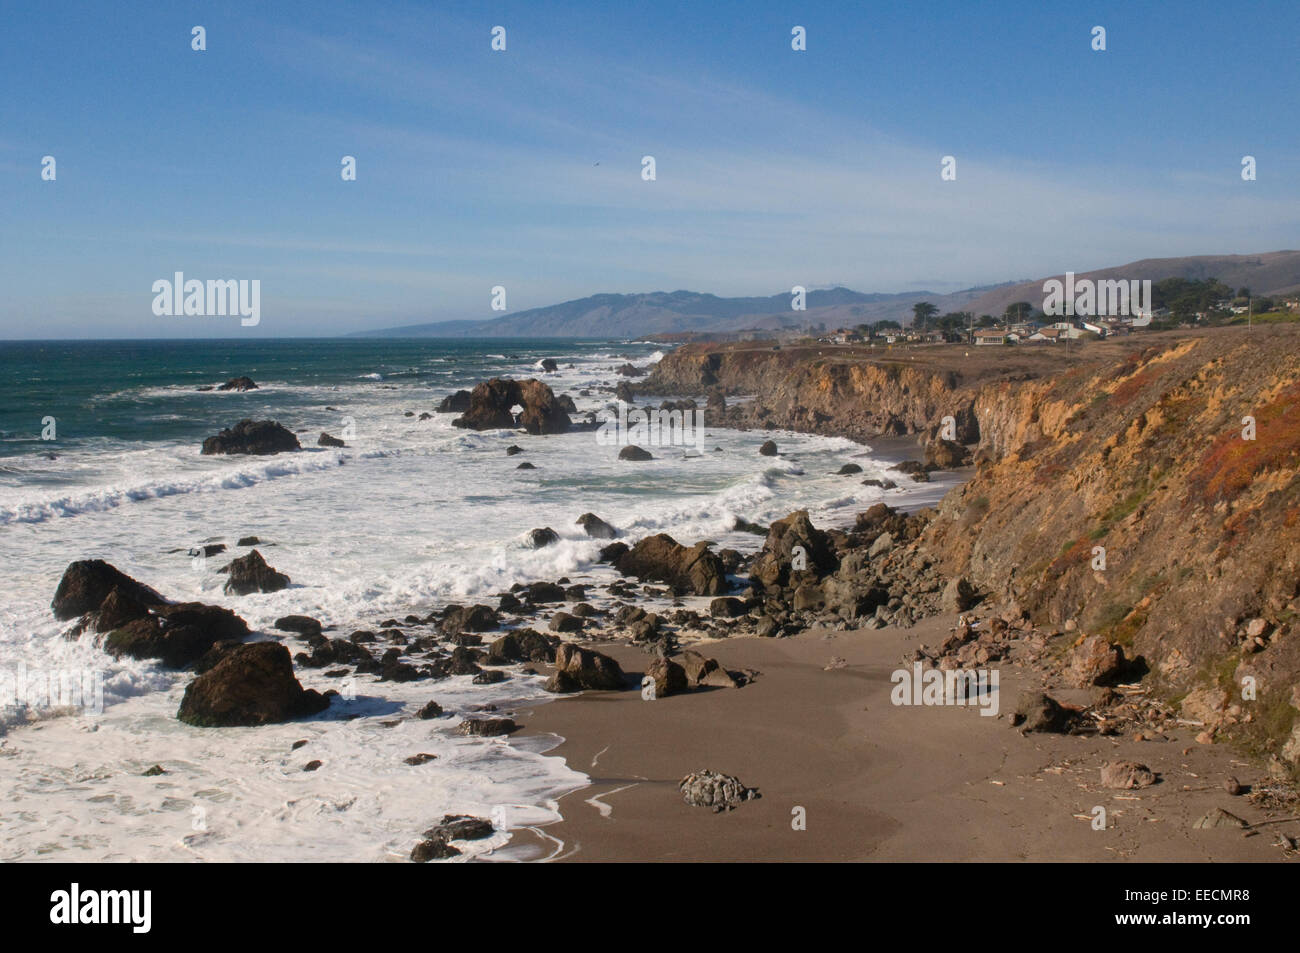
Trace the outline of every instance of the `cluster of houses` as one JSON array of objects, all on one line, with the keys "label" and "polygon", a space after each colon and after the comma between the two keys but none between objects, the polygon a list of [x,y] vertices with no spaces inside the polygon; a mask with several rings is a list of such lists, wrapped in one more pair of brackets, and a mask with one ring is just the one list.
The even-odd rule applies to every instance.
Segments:
[{"label": "cluster of houses", "polygon": [[[999,327],[976,329],[972,331],[896,329],[877,332],[870,337],[886,344],[968,343],[978,345],[1039,344],[1054,344],[1078,340],[1089,334],[1102,338],[1129,333],[1134,329],[1150,325],[1151,315],[1139,317],[1116,319],[1097,319],[1075,323],[1063,321],[1044,326],[1032,321],[1013,322]],[[868,338],[858,331],[840,328],[818,339],[825,343],[850,344],[865,342]]]}]

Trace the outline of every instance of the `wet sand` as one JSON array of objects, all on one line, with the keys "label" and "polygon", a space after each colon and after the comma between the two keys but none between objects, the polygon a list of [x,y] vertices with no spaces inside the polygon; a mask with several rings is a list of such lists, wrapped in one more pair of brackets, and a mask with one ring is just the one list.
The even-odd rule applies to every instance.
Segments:
[{"label": "wet sand", "polygon": [[[553,733],[566,739],[550,753],[589,775],[593,784],[560,799],[563,820],[536,833],[520,831],[501,859],[592,861],[1260,861],[1284,859],[1273,830],[1300,836],[1300,821],[1266,825],[1256,832],[1191,829],[1194,820],[1218,806],[1256,824],[1266,816],[1243,797],[1231,797],[1219,786],[1228,773],[1249,785],[1263,774],[1224,746],[1195,744],[1193,727],[1153,742],[1097,736],[1022,735],[1009,722],[1026,676],[1002,665],[998,717],[981,716],[977,707],[894,706],[890,676],[917,642],[940,643],[954,620],[936,616],[909,630],[842,632],[810,630],[790,639],[735,638],[695,646],[730,669],[757,669],[761,674],[746,687],[699,690],[646,702],[636,690],[585,693],[519,713],[527,734]],[[736,776],[762,795],[724,814],[685,804],[676,786],[684,775],[706,768]],[[1099,782],[1103,761],[1140,760],[1162,776],[1159,784],[1136,791],[1107,790]],[[638,679],[650,656],[628,646],[596,644]],[[1093,830],[1092,811],[1098,805],[1107,811],[1107,829]],[[794,829],[799,807],[806,816],[806,830]],[[848,664],[827,670],[834,656]]]}]

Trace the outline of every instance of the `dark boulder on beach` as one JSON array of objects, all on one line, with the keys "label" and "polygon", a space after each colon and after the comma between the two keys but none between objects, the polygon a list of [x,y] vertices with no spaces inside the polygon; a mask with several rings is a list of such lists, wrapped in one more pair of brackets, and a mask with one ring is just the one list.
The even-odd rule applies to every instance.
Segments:
[{"label": "dark boulder on beach", "polygon": [[101,559],[75,561],[65,569],[50,607],[58,620],[67,620],[97,610],[114,589],[118,589],[122,598],[148,606],[164,604],[166,600],[151,588],[131,578]]},{"label": "dark boulder on beach", "polygon": [[346,443],[342,440],[335,437],[323,431],[319,436],[317,443],[319,446],[341,448],[346,447]]},{"label": "dark boulder on beach", "polygon": [[246,536],[240,538],[237,542],[237,547],[255,546],[260,544],[260,539],[256,536]]},{"label": "dark boulder on beach", "polygon": [[516,470],[536,470],[537,468],[534,464],[525,461],[517,465]]},{"label": "dark boulder on beach", "polygon": [[282,722],[319,713],[329,707],[329,699],[314,690],[305,690],[295,677],[288,650],[278,643],[258,642],[239,646],[230,651],[212,668],[198,677],[187,687],[177,714],[179,720],[200,727],[254,726]]},{"label": "dark boulder on beach", "polygon": [[713,658],[707,657],[698,652],[687,649],[678,659],[690,684],[708,687],[739,687],[741,683]]},{"label": "dark boulder on beach", "polygon": [[298,439],[291,431],[274,421],[256,421],[244,418],[232,428],[223,429],[219,434],[207,438],[203,441],[201,453],[205,455],[232,454],[267,455],[301,449]]},{"label": "dark boulder on beach", "polygon": [[814,527],[805,510],[799,510],[771,524],[764,546],[751,567],[751,578],[766,588],[786,586],[794,572],[807,572],[819,577],[835,570],[838,561],[828,535]]},{"label": "dark boulder on beach", "polygon": [[523,452],[523,448],[516,445],[512,445],[505,450],[507,456],[511,456],[516,455]]},{"label": "dark boulder on beach", "polygon": [[767,456],[776,456],[778,452],[777,446],[774,441],[768,440],[761,445],[758,451],[760,455]]},{"label": "dark boulder on beach", "polygon": [[616,568],[625,576],[632,575],[644,580],[664,582],[697,595],[722,595],[728,588],[725,568],[720,558],[709,549],[707,542],[701,542],[692,547],[684,547],[666,534],[657,534],[638,541],[630,550],[617,559]]},{"label": "dark boulder on beach", "polygon": [[616,529],[594,514],[589,512],[580,516],[576,522],[577,525],[581,526],[589,537],[599,539],[614,539],[617,535]]},{"label": "dark boulder on beach", "polygon": [[732,597],[719,597],[712,600],[710,604],[710,615],[715,618],[738,618],[747,614],[748,610],[745,604],[742,600]]},{"label": "dark boulder on beach", "polygon": [[258,389],[258,385],[250,378],[246,376],[240,376],[229,380],[225,383],[220,385],[216,388],[219,391],[246,391]]},{"label": "dark boulder on beach", "polygon": [[582,630],[584,624],[581,618],[564,611],[558,611],[551,618],[548,627],[552,632],[578,632]]},{"label": "dark boulder on beach", "polygon": [[568,414],[577,414],[578,412],[576,405],[572,397],[566,394],[559,394],[556,399],[558,405]]},{"label": "dark boulder on beach", "polygon": [[626,678],[619,664],[607,655],[569,643],[562,643],[557,647],[555,661],[556,671],[545,687],[550,692],[567,692],[585,689],[600,690],[618,690],[623,688]]},{"label": "dark boulder on beach", "polygon": [[1016,709],[1012,717],[1012,725],[1020,728],[1023,733],[1037,732],[1048,733],[1068,733],[1077,719],[1077,713],[1060,705],[1056,700],[1040,691],[1023,691],[1019,697]]},{"label": "dark boulder on beach", "polygon": [[436,411],[440,413],[463,413],[470,409],[471,393],[466,390],[458,390],[453,394],[446,397],[437,405]]},{"label": "dark boulder on beach", "polygon": [[[533,435],[564,433],[570,429],[571,421],[548,385],[535,379],[519,381],[506,378],[494,378],[476,385],[471,394],[469,405],[462,416],[453,421],[453,425],[464,429],[483,430],[521,427]],[[510,409],[517,405],[523,407],[517,423]]]},{"label": "dark boulder on beach", "polygon": [[558,371],[558,364],[553,358],[545,358],[540,361],[538,365],[540,369],[547,373],[554,373]]},{"label": "dark boulder on beach", "polygon": [[653,680],[655,699],[688,692],[690,686],[686,673],[682,665],[670,659],[660,657],[652,660],[646,667],[645,678]]},{"label": "dark boulder on beach", "polygon": [[630,404],[635,400],[635,392],[630,383],[625,381],[617,384],[615,391],[615,398],[619,401]]},{"label": "dark boulder on beach", "polygon": [[638,446],[634,445],[629,445],[624,447],[619,451],[618,460],[637,461],[646,461],[654,459],[652,454]]},{"label": "dark boulder on beach", "polygon": [[645,369],[636,367],[630,363],[625,363],[615,370],[619,375],[627,377],[635,377],[644,376],[649,372]]},{"label": "dark boulder on beach", "polygon": [[133,620],[107,633],[103,641],[104,650],[115,657],[123,655],[140,659],[157,659],[170,668],[183,668],[196,662],[220,641],[243,641],[250,633],[247,624],[230,609],[198,603],[179,603],[152,607],[148,615]]},{"label": "dark boulder on beach", "polygon": [[850,475],[862,472],[862,466],[852,463],[846,463],[837,471],[837,475]]},{"label": "dark boulder on beach", "polygon": [[290,580],[288,576],[275,570],[267,564],[259,552],[255,549],[244,556],[236,558],[218,572],[228,573],[229,577],[224,587],[225,594],[245,595],[256,592],[268,593],[281,590],[289,586]]}]

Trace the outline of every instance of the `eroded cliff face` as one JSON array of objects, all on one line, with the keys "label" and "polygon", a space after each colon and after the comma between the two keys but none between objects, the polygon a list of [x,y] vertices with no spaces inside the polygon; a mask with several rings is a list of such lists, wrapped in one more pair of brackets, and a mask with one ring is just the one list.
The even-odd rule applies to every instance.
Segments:
[{"label": "eroded cliff face", "polygon": [[773,348],[769,347],[715,348],[707,344],[691,344],[668,354],[636,389],[638,393],[697,395],[710,393],[754,398],[753,402],[734,403],[723,412],[710,405],[709,422],[736,427],[811,431],[863,440],[882,435],[899,435],[937,431],[943,416],[953,416],[959,442],[972,443],[978,439],[974,410],[979,375],[971,375],[955,368],[915,364],[906,357],[867,357],[862,349]]},{"label": "eroded cliff face", "polygon": [[1290,328],[1138,342],[1123,360],[1044,381],[987,388],[976,401],[984,463],[970,482],[948,494],[929,530],[928,543],[948,567],[1020,604],[1040,624],[1060,626],[1073,619],[1083,632],[1101,634],[1147,660],[1150,684],[1165,696],[1184,699],[1185,715],[1232,736],[1300,765],[1300,741],[1293,736],[1300,691],[1300,469],[1300,337]]},{"label": "eroded cliff face", "polygon": [[982,589],[1022,608],[1039,624],[1104,636],[1147,662],[1147,684],[1211,730],[1300,767],[1300,366],[1300,327],[1275,326],[1142,336],[1090,346],[1072,360],[1057,352],[1038,355],[981,355],[977,364],[960,348],[915,359],[753,348],[739,353],[694,346],[667,356],[650,380],[664,392],[701,393],[712,388],[755,397],[710,422],[813,431],[865,439],[883,433],[935,434],[945,414],[959,421],[959,441],[977,444],[975,476],[944,499],[923,540],[930,554],[950,576],[966,575]]}]

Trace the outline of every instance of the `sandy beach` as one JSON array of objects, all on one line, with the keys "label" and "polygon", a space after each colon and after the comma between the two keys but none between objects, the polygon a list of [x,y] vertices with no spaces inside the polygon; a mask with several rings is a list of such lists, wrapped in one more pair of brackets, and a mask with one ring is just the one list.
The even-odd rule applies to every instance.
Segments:
[{"label": "sandy beach", "polygon": [[[555,733],[566,740],[550,753],[590,776],[593,784],[560,800],[563,821],[546,827],[542,838],[521,831],[507,853],[513,858],[599,861],[1264,861],[1284,859],[1269,824],[1252,831],[1192,828],[1195,820],[1218,806],[1256,824],[1266,816],[1243,796],[1228,796],[1221,781],[1233,774],[1245,785],[1259,779],[1258,770],[1221,745],[1197,745],[1194,727],[1151,742],[1099,736],[1023,735],[1009,723],[1017,695],[1031,677],[1002,665],[999,716],[983,716],[973,707],[893,706],[890,675],[917,643],[939,643],[952,625],[953,617],[934,617],[908,630],[837,632],[811,629],[790,639],[736,638],[698,646],[731,670],[753,669],[761,673],[743,689],[713,688],[645,702],[638,691],[589,692],[520,713],[528,734]],[[683,775],[706,768],[734,775],[762,795],[722,815],[685,804],[676,786]],[[1102,762],[1121,759],[1143,762],[1160,775],[1159,784],[1139,790],[1107,790],[1099,782]],[[597,645],[638,677],[651,657],[628,646]],[[1093,830],[1093,809],[1106,809],[1106,830]],[[1300,821],[1276,824],[1292,837],[1300,833]],[[806,830],[793,829],[797,808],[806,812]]]}]

